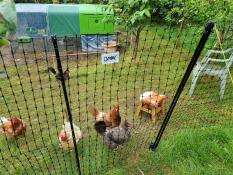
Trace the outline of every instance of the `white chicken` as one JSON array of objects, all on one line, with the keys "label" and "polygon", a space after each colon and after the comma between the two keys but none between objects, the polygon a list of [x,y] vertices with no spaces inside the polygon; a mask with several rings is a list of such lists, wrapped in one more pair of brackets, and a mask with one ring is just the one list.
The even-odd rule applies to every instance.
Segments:
[{"label": "white chicken", "polygon": [[[60,146],[64,149],[66,150],[74,148],[74,145],[72,136],[72,132],[70,124],[70,122],[64,122],[63,126],[62,126],[63,128],[60,133],[59,136]],[[82,133],[79,127],[74,124],[73,124],[75,136],[76,142],[77,144],[82,137]]]}]

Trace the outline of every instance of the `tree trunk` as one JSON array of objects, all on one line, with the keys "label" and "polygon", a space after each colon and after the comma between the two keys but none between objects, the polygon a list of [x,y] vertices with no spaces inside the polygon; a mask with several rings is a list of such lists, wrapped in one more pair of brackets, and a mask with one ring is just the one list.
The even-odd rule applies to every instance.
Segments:
[{"label": "tree trunk", "polygon": [[132,50],[133,46],[133,33],[131,33],[130,36],[129,47],[130,45],[130,56],[132,56],[132,52],[133,48]]},{"label": "tree trunk", "polygon": [[179,46],[180,39],[185,25],[185,20],[182,20],[179,30],[179,31],[176,41],[175,47],[178,48]]},{"label": "tree trunk", "polygon": [[131,59],[136,59],[137,57],[138,49],[139,45],[140,37],[141,30],[137,30],[136,35],[135,45],[133,53],[133,58]]}]

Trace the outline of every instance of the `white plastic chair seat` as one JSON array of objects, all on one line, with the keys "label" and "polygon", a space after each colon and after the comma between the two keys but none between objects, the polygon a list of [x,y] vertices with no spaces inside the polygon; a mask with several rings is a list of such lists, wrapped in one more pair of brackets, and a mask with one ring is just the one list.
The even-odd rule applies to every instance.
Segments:
[{"label": "white plastic chair seat", "polygon": [[[203,69],[201,73],[206,75],[215,76],[221,77],[223,75],[221,74],[225,74],[227,71],[227,69],[225,68],[220,67],[222,66],[210,65],[206,65],[204,69]],[[202,64],[201,63],[197,63],[197,64],[194,69],[193,71],[200,71],[200,70],[202,66]]]}]

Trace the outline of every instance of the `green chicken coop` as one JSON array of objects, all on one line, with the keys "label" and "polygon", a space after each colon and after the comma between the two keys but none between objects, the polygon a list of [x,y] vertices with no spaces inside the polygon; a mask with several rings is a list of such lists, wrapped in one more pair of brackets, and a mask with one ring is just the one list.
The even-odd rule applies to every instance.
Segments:
[{"label": "green chicken coop", "polygon": [[114,24],[104,19],[113,17],[113,13],[106,11],[103,5],[85,4],[77,4],[79,5],[71,4],[28,4],[20,3],[16,4],[17,20],[17,35],[18,41],[30,42],[32,38],[42,37],[55,35],[59,37],[76,37],[80,38],[81,43],[82,51],[92,51],[103,50],[102,43],[108,41],[114,40]]},{"label": "green chicken coop", "polygon": [[20,3],[16,5],[17,19],[17,37],[25,37],[25,36],[34,38],[35,37],[56,35],[60,37],[68,36],[72,36],[79,35],[77,36],[92,34],[113,34],[114,30],[114,24],[104,20],[106,16],[113,17],[113,13],[106,12],[103,5],[85,4],[81,4],[77,5],[73,4],[34,4]]},{"label": "green chicken coop", "polygon": [[102,34],[113,34],[114,28],[114,27],[113,23],[111,23],[105,22],[104,18],[108,16],[113,16],[113,14],[106,12],[103,8],[103,6],[97,5],[79,5],[79,10],[80,28],[80,34],[97,34],[95,33]]},{"label": "green chicken coop", "polygon": [[105,22],[107,21],[103,19],[107,16],[111,16],[112,14],[111,13],[107,13],[101,5],[81,4],[83,5],[49,5],[48,8],[48,21],[49,35],[66,36],[82,35],[93,34],[113,34],[114,28],[114,27],[113,23]]}]

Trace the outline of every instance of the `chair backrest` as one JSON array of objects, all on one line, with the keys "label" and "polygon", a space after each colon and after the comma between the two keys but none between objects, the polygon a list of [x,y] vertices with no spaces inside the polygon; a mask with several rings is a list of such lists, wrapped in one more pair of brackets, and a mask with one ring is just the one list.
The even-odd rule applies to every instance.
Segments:
[{"label": "chair backrest", "polygon": [[[209,61],[214,62],[224,62],[226,67],[230,67],[232,65],[233,61],[233,47],[231,48],[230,48],[226,50],[222,51],[214,50],[208,50],[204,58],[201,62],[201,63],[205,65],[209,64]],[[227,61],[221,60],[223,61],[218,61],[218,59],[215,59],[211,58],[211,55],[214,54],[220,54],[222,55],[228,53],[230,54],[226,54],[230,56],[225,58],[226,60]]]},{"label": "chair backrest", "polygon": [[233,49],[231,50],[232,52],[229,58],[228,57],[229,60],[226,64],[226,65],[228,68],[232,65],[233,61]]}]

